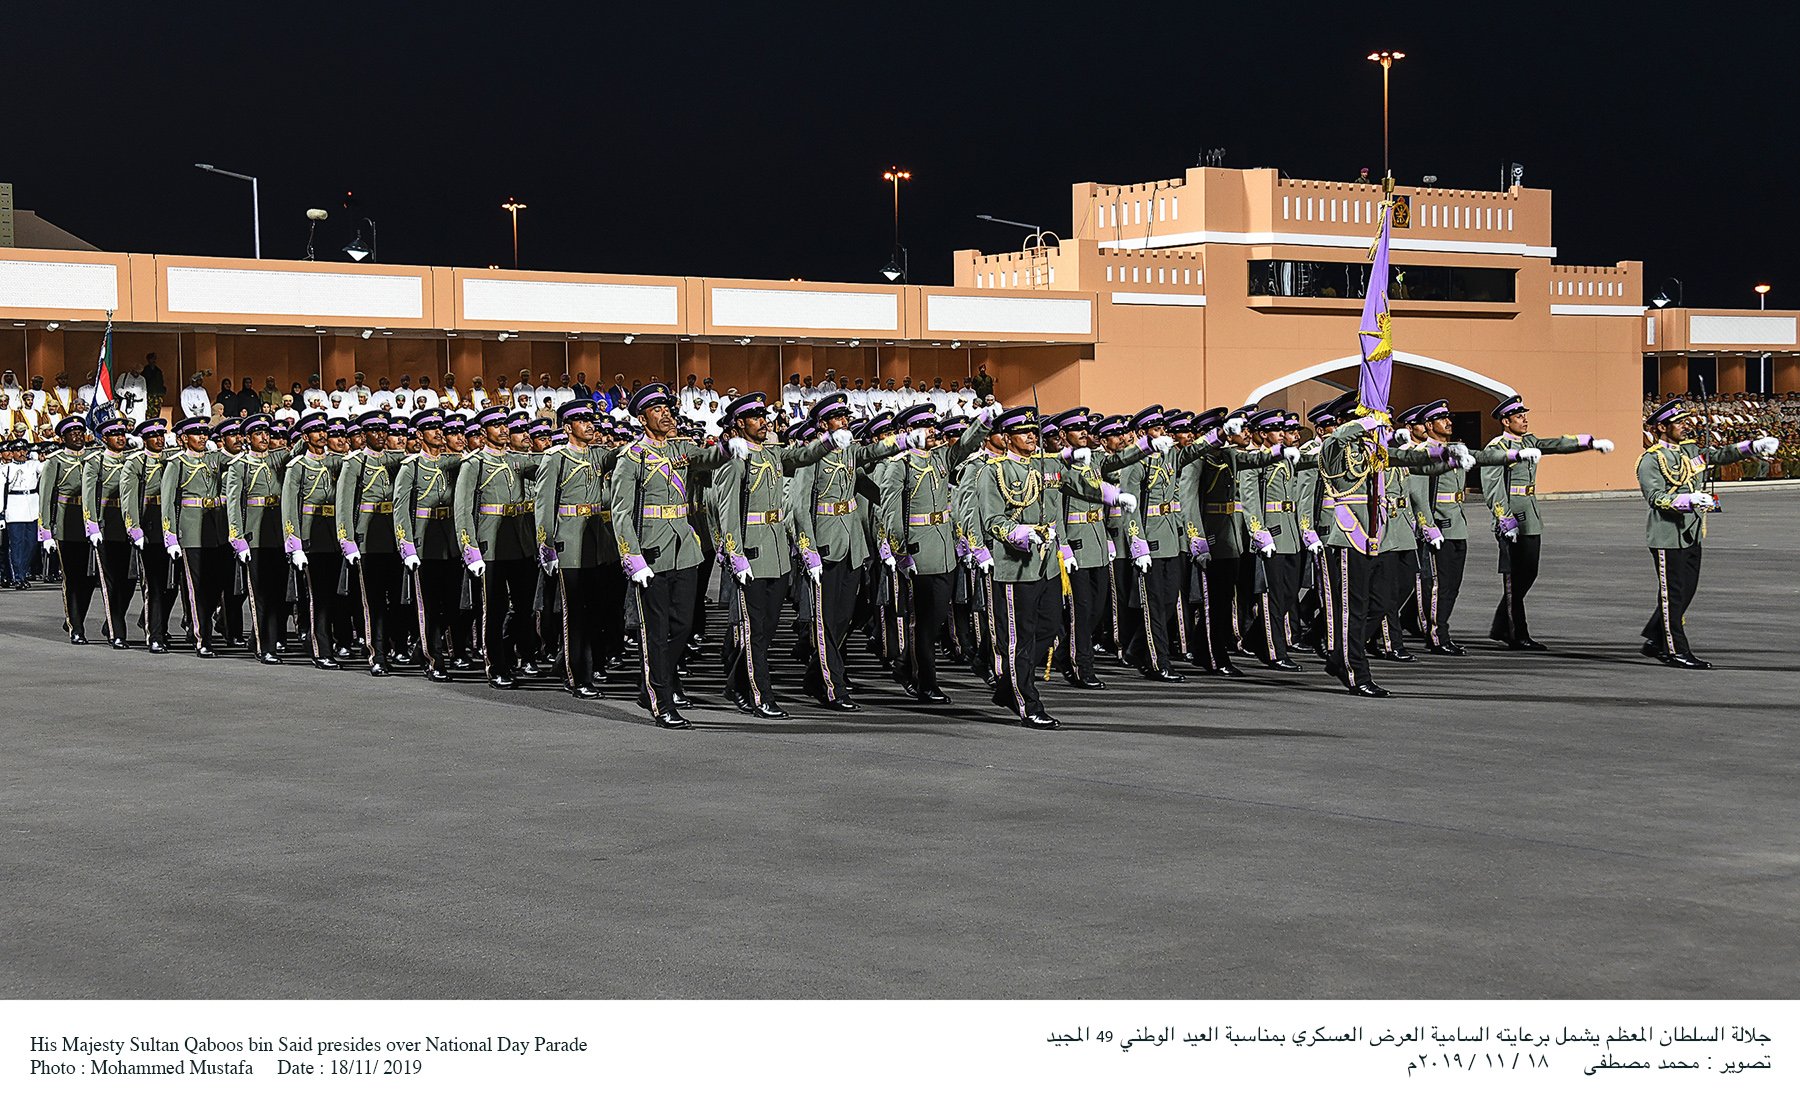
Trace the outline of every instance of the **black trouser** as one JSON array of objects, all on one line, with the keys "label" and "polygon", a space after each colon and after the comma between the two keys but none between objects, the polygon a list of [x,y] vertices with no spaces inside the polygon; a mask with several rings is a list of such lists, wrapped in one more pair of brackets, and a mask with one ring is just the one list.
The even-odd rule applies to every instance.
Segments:
[{"label": "black trouser", "polygon": [[168,621],[178,585],[170,585],[171,561],[157,533],[151,530],[147,535],[145,547],[140,552],[141,577],[144,589],[144,611],[146,640],[166,645],[169,639]]},{"label": "black trouser", "polygon": [[448,635],[459,616],[460,587],[462,567],[458,561],[447,559],[422,559],[418,567],[412,571],[410,581],[414,590],[415,613],[422,651],[431,667],[441,671],[447,671],[447,661],[454,648]]},{"label": "black trouser", "polygon": [[69,540],[58,540],[55,556],[61,567],[65,615],[72,635],[85,635],[86,618],[98,581],[98,573],[90,568],[91,549],[85,539]]},{"label": "black trouser", "polygon": [[1242,559],[1235,557],[1220,557],[1216,555],[1205,568],[1209,598],[1211,652],[1215,661],[1214,669],[1228,663],[1236,645],[1237,629],[1235,611],[1236,590]]},{"label": "black trouser", "polygon": [[1657,646],[1665,656],[1691,655],[1692,651],[1685,631],[1684,616],[1696,592],[1702,561],[1702,545],[1697,542],[1690,546],[1673,549],[1654,549],[1650,551],[1657,571],[1658,585],[1657,605],[1643,631],[1643,636]]},{"label": "black trouser", "polygon": [[1517,641],[1530,638],[1525,609],[1525,598],[1538,577],[1542,536],[1520,534],[1514,544],[1501,538],[1500,555],[1500,571],[1503,582],[1503,593],[1494,616],[1490,636],[1501,641]]},{"label": "black trouser", "polygon": [[227,558],[220,589],[220,607],[224,640],[229,641],[243,637],[245,629],[245,618],[244,614],[246,595],[236,591],[239,565],[227,546]]},{"label": "black trouser", "polygon": [[906,617],[902,633],[908,643],[895,662],[896,679],[923,692],[937,690],[936,642],[948,620],[954,588],[953,573],[927,575],[915,574],[902,576],[899,581],[904,603],[896,609],[896,618]]},{"label": "black trouser", "polygon": [[1233,593],[1234,615],[1233,621],[1234,645],[1248,650],[1253,648],[1249,634],[1253,627],[1260,606],[1259,595],[1256,591],[1257,563],[1263,559],[1252,550],[1237,558],[1237,573],[1234,579]]},{"label": "black trouser", "polygon": [[98,548],[99,567],[98,579],[109,638],[124,639],[126,614],[132,589],[129,583],[131,543],[122,541],[102,541]]},{"label": "black trouser", "polygon": [[1261,626],[1252,640],[1266,663],[1287,660],[1287,617],[1293,610],[1296,602],[1300,575],[1303,569],[1302,555],[1277,553],[1264,560],[1265,590],[1256,597]]},{"label": "black trouser", "polygon": [[230,581],[230,567],[234,563],[228,546],[192,547],[183,545],[180,562],[183,578],[183,589],[186,611],[196,650],[212,648],[212,614],[218,609],[222,593]]},{"label": "black trouser", "polygon": [[363,609],[364,640],[367,646],[371,663],[386,662],[400,616],[399,601],[401,578],[400,558],[397,552],[364,553],[359,562],[360,601]]},{"label": "black trouser", "polygon": [[1124,629],[1124,619],[1128,614],[1123,598],[1125,590],[1123,586],[1125,569],[1117,559],[1110,559],[1104,568],[1107,585],[1103,612],[1096,626],[1095,643],[1105,641],[1112,649],[1113,655],[1119,655],[1122,643],[1120,635]]},{"label": "black trouser", "polygon": [[1111,582],[1108,566],[1102,565],[1088,568],[1077,568],[1069,572],[1071,591],[1065,623],[1063,664],[1071,665],[1080,680],[1095,679],[1094,658],[1094,637],[1108,598],[1108,588]]},{"label": "black trouser", "polygon": [[1440,549],[1421,548],[1420,553],[1432,555],[1432,577],[1421,586],[1424,599],[1424,616],[1428,639],[1431,644],[1441,646],[1451,643],[1449,625],[1462,582],[1466,561],[1467,541],[1463,539],[1446,539]]},{"label": "black trouser", "polygon": [[1060,580],[1052,578],[1025,582],[994,582],[993,589],[996,600],[996,644],[1001,670],[994,701],[1021,716],[1044,713],[1037,689],[1038,670],[1045,659],[1050,641],[1057,636],[1060,616]]},{"label": "black trouser", "polygon": [[288,566],[287,556],[279,549],[251,549],[248,570],[247,596],[251,613],[252,643],[259,655],[276,655],[285,620],[285,601]]},{"label": "black trouser", "polygon": [[679,644],[684,647],[694,638],[704,636],[706,632],[706,619],[707,593],[716,561],[709,546],[706,555],[697,568],[693,601],[688,631],[684,637],[680,639]]},{"label": "black trouser", "polygon": [[[1214,636],[1213,621],[1215,597],[1212,586],[1212,572],[1210,564],[1203,564],[1196,559],[1188,558],[1184,591],[1186,606],[1185,611],[1190,625],[1188,639],[1190,657],[1198,666],[1213,670],[1221,667],[1221,661],[1230,651],[1219,647]],[[1223,596],[1227,603],[1230,596]]]},{"label": "black trouser", "polygon": [[1404,648],[1400,613],[1412,591],[1417,567],[1416,550],[1383,551],[1377,557],[1372,575],[1367,620],[1371,640],[1384,652],[1398,652]]},{"label": "black trouser", "polygon": [[647,585],[632,585],[638,611],[641,673],[639,703],[658,716],[673,708],[672,694],[677,685],[676,676],[677,655],[690,633],[698,579],[697,567],[654,572]]},{"label": "black trouser", "polygon": [[1131,631],[1122,656],[1129,664],[1141,670],[1169,670],[1171,662],[1170,628],[1178,611],[1179,579],[1179,561],[1175,556],[1151,558],[1148,573],[1141,570],[1134,561],[1129,568],[1135,584],[1130,600],[1138,609],[1141,622]]},{"label": "black trouser", "polygon": [[559,568],[556,574],[562,600],[557,645],[561,649],[565,688],[594,688],[596,681],[597,653],[595,642],[596,625],[610,617],[616,622],[621,609],[604,607],[602,596],[602,579],[609,574],[616,577],[621,575],[618,567],[602,564],[587,567]]},{"label": "black trouser", "polygon": [[488,561],[482,576],[475,581],[478,588],[479,630],[485,650],[486,671],[490,679],[514,675],[522,648],[531,644],[532,604],[535,595],[536,565],[532,559],[521,559]]},{"label": "black trouser", "polygon": [[805,680],[806,691],[829,702],[845,697],[845,677],[842,651],[847,639],[857,604],[860,573],[845,561],[823,562],[822,578],[814,585],[813,634],[813,650]]},{"label": "black trouser", "polygon": [[[1327,633],[1330,620],[1324,612],[1327,587],[1332,579],[1328,556],[1307,551],[1312,569],[1312,581],[1305,596],[1297,603],[1297,613],[1303,632],[1303,639],[1307,645],[1315,647],[1324,644],[1328,652],[1333,647]],[[1302,567],[1304,576],[1305,563]]]},{"label": "black trouser", "polygon": [[328,545],[321,539],[317,548],[306,550],[307,565],[304,578],[305,590],[300,611],[305,617],[313,659],[334,659],[335,649],[347,639],[340,626],[342,615],[340,605],[344,603],[338,592],[339,581],[345,566],[341,550],[333,543]]},{"label": "black trouser", "polygon": [[788,578],[783,575],[770,578],[753,578],[747,583],[739,583],[734,576],[725,587],[731,601],[727,609],[734,625],[727,643],[727,686],[730,691],[756,706],[773,703],[775,699],[770,672],[769,656],[770,646],[777,630],[782,606],[786,599],[789,585]]},{"label": "black trouser", "polygon": [[1371,588],[1376,561],[1383,555],[1372,556],[1350,548],[1330,547],[1327,551],[1327,567],[1333,572],[1326,588],[1326,613],[1332,620],[1327,632],[1336,641],[1328,668],[1351,688],[1371,680],[1366,650]]}]

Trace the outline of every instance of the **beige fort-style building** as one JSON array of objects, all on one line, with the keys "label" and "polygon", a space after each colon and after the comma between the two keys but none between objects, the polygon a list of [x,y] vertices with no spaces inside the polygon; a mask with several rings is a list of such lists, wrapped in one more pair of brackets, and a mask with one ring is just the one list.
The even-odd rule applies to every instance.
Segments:
[{"label": "beige fort-style building", "polygon": [[[548,272],[112,253],[75,247],[0,247],[0,369],[81,383],[91,375],[108,310],[115,320],[115,370],[124,371],[156,352],[172,397],[189,374],[290,382],[429,375],[435,382],[578,376],[599,388],[615,379],[713,377],[717,389],[775,391],[790,374],[950,384],[986,365],[1000,399],[1128,412],[1155,401],[1195,408],[1258,401],[1302,410],[1355,385],[1358,320],[1381,193],[1375,185],[1287,179],[1276,170],[1207,168],[1148,183],[1073,185],[1069,233],[1032,238],[1016,253],[956,252],[952,287]],[[1459,415],[1459,435],[1476,443],[1495,431],[1486,413],[1506,393],[1524,393],[1539,433],[1590,432],[1620,441],[1616,453],[1545,464],[1540,481],[1548,491],[1632,486],[1643,392],[1652,363],[1658,390],[1685,390],[1689,356],[1716,358],[1720,390],[1744,390],[1747,364],[1768,355],[1774,390],[1800,390],[1800,313],[1646,308],[1639,264],[1558,264],[1548,190],[1518,187],[1495,192],[1400,187],[1407,218],[1392,236],[1397,407],[1443,395]]]}]

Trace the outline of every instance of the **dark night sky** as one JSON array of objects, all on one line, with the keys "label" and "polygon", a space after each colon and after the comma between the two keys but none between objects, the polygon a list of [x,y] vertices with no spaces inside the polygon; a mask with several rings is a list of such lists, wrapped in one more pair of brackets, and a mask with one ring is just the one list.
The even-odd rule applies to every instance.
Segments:
[{"label": "dark night sky", "polygon": [[1785,93],[1789,46],[1769,10],[1652,6],[1393,3],[1379,16],[1372,5],[1222,4],[964,5],[882,4],[293,5],[289,3],[39,4],[8,22],[12,133],[0,174],[18,185],[18,202],[107,250],[248,255],[248,186],[194,170],[199,160],[261,176],[265,255],[301,256],[309,205],[333,210],[319,243],[334,254],[353,232],[337,205],[348,188],[379,223],[382,261],[480,266],[509,261],[505,197],[522,198],[523,266],[543,269],[874,281],[890,250],[889,195],[879,173],[896,160],[917,174],[902,200],[914,282],[948,282],[953,248],[1016,248],[1016,233],[973,220],[984,212],[1067,230],[1069,183],[1177,177],[1203,147],[1224,146],[1227,167],[1277,166],[1296,178],[1347,178],[1380,162],[1379,73],[1362,55],[1385,46],[1410,53],[1395,71],[1395,170],[1404,183],[1435,173],[1443,186],[1493,188],[1503,162],[1523,162],[1527,184],[1553,188],[1560,263],[1648,262],[1647,295],[1669,274],[1684,280],[1687,305],[1753,307],[1755,281],[1775,283],[1770,306],[1800,306],[1794,191],[1800,148]]}]

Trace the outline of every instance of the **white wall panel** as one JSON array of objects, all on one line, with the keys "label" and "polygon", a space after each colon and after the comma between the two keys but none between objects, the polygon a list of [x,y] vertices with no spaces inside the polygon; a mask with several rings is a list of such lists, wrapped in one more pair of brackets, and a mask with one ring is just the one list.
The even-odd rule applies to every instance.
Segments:
[{"label": "white wall panel", "polygon": [[746,332],[767,328],[794,329],[899,331],[898,294],[863,292],[802,291],[728,288],[711,289],[711,323],[713,327]]},{"label": "white wall panel", "polygon": [[1206,295],[1190,293],[1122,292],[1112,292],[1110,298],[1111,303],[1115,305],[1140,305],[1202,307],[1206,306]]},{"label": "white wall panel", "polygon": [[1035,297],[975,297],[931,294],[927,298],[926,329],[936,332],[980,332],[998,334],[1088,336],[1093,332],[1092,305],[1090,300]]},{"label": "white wall panel", "polygon": [[12,309],[59,310],[116,310],[118,306],[118,269],[109,264],[29,261],[0,261],[0,307]]},{"label": "white wall panel", "polygon": [[1689,318],[1689,343],[1693,345],[1737,345],[1764,346],[1795,343],[1797,336],[1796,317],[1775,317],[1699,315],[1695,314]]},{"label": "white wall panel", "polygon": [[679,323],[679,290],[674,285],[657,285],[549,282],[467,278],[462,281],[463,315],[469,321],[481,320],[583,324],[673,326]]},{"label": "white wall panel", "polygon": [[423,279],[417,276],[211,268],[170,267],[167,271],[167,307],[170,312],[284,316],[308,318],[355,317],[418,319],[424,318]]}]

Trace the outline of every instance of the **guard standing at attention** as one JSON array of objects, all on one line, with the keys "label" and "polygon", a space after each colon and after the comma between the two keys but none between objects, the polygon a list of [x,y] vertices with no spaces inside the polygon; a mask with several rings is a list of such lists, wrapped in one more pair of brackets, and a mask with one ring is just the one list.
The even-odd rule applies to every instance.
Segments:
[{"label": "guard standing at attention", "polygon": [[121,504],[127,529],[139,553],[139,568],[144,595],[143,606],[148,652],[155,654],[168,653],[168,621],[177,586],[171,583],[172,563],[161,537],[162,527],[161,476],[166,450],[167,422],[159,417],[143,421],[135,428],[143,447],[129,455],[124,468]]},{"label": "guard standing at attention", "polygon": [[[392,516],[396,546],[408,583],[412,585],[421,655],[427,666],[427,677],[434,682],[448,682],[454,646],[451,634],[458,611],[460,565],[454,515],[455,472],[463,457],[450,449],[451,417],[433,408],[416,413],[411,420],[421,450],[403,460],[394,479]],[[457,424],[456,439],[461,440],[461,424]]]},{"label": "guard standing at attention", "polygon": [[293,426],[304,445],[284,471],[281,506],[284,537],[283,548],[307,589],[301,611],[306,619],[314,667],[334,671],[349,654],[347,637],[338,638],[339,579],[345,564],[336,529],[336,478],[343,456],[331,446],[330,425],[322,412],[303,415]]},{"label": "guard standing at attention", "polygon": [[87,437],[85,425],[79,416],[65,416],[55,427],[61,446],[45,459],[40,476],[39,524],[38,541],[49,551],[57,554],[61,564],[65,625],[72,644],[86,645],[85,620],[98,579],[97,571],[90,569],[89,554],[83,547],[85,540],[81,502],[81,487]]},{"label": "guard standing at attention", "polygon": [[470,453],[458,469],[454,500],[454,514],[461,559],[480,591],[476,599],[489,685],[499,689],[514,689],[522,655],[535,651],[532,610],[538,554],[532,503],[526,491],[526,478],[537,470],[538,456],[510,450],[506,408],[491,405],[475,416],[483,434],[483,447]]},{"label": "guard standing at attention", "polygon": [[208,450],[209,426],[205,419],[196,417],[178,423],[174,429],[182,449],[173,457],[164,459],[162,472],[163,540],[170,557],[179,558],[187,616],[197,656],[208,659],[217,656],[212,645],[212,619],[221,602],[221,594],[229,583],[230,562],[224,490],[225,471],[231,459],[223,450]]},{"label": "guard standing at attention", "polygon": [[259,662],[266,665],[283,663],[279,653],[286,616],[286,581],[288,574],[281,511],[283,470],[295,453],[274,447],[273,422],[264,414],[255,414],[243,420],[249,449],[228,468],[225,486],[228,544],[247,574],[246,591],[250,610],[251,638]]}]

